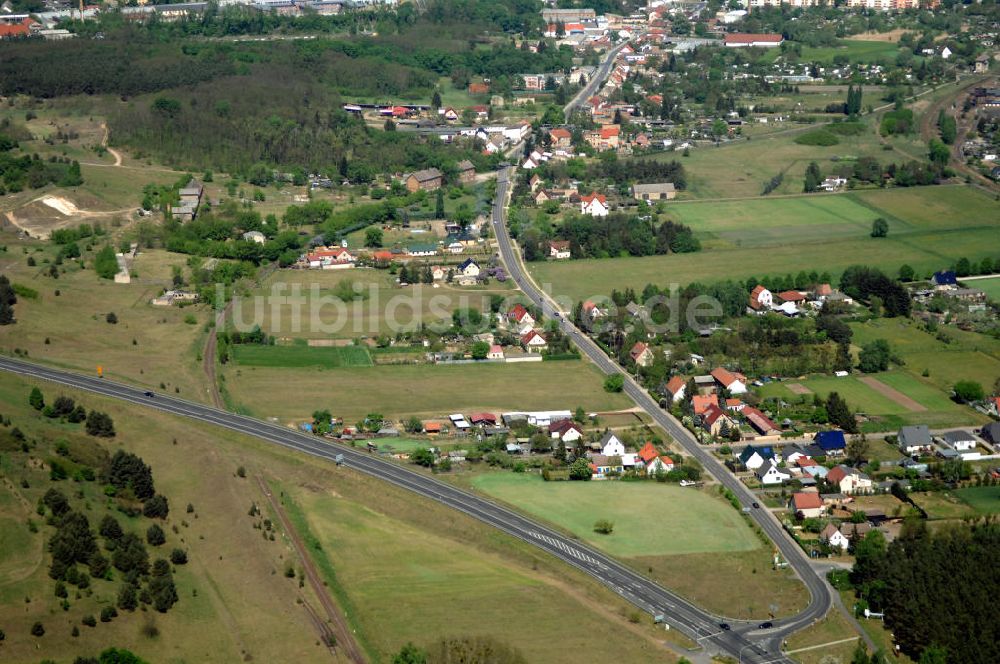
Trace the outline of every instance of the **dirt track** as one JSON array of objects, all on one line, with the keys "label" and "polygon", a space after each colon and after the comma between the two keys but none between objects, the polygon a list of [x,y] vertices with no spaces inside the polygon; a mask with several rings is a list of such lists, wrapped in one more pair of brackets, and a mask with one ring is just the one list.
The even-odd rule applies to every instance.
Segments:
[{"label": "dirt track", "polygon": [[859,378],[860,381],[877,392],[901,406],[907,409],[911,412],[922,412],[928,409],[911,398],[885,384],[873,377],[869,376]]}]

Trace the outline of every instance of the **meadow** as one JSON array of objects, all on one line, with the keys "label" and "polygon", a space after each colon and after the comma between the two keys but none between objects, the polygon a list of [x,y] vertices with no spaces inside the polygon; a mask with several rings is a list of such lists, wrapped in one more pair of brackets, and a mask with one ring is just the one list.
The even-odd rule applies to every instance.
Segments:
[{"label": "meadow", "polygon": [[969,287],[981,289],[986,293],[989,299],[995,302],[1000,302],[1000,277],[994,277],[986,279],[979,279],[968,282]]},{"label": "meadow", "polygon": [[983,486],[979,487],[970,487],[959,489],[954,492],[956,496],[964,502],[969,505],[981,515],[988,515],[1000,512],[1000,487],[996,486]]},{"label": "meadow", "polygon": [[[710,491],[669,485],[637,482],[545,482],[537,476],[502,473],[477,474],[472,480],[473,488],[521,509],[575,535],[591,545],[623,558],[638,570],[717,614],[746,619],[763,617],[770,611],[778,615],[789,615],[804,607],[807,598],[802,584],[791,574],[771,570],[770,549],[763,546],[736,511]],[[605,518],[615,523],[612,535],[599,535],[593,531],[595,520]],[[741,587],[738,600],[732,593],[732,587]]]},{"label": "meadow", "polygon": [[[948,266],[962,256],[975,260],[996,254],[994,237],[1000,230],[1000,203],[975,189],[963,186],[939,186],[777,198],[758,198],[741,201],[683,202],[667,205],[670,215],[691,226],[706,245],[701,252],[636,258],[589,259],[530,264],[530,268],[539,284],[550,284],[554,294],[567,295],[576,300],[608,294],[612,288],[641,290],[648,282],[663,286],[675,283],[709,282],[727,278],[743,280],[753,276],[794,273],[804,270],[828,271],[835,277],[853,263],[878,266],[893,275],[904,262],[923,276]],[[889,221],[889,237],[878,239],[869,237],[872,221],[879,216]]]},{"label": "meadow", "polygon": [[279,346],[247,345],[232,346],[231,353],[236,363],[242,366],[299,368],[318,366],[328,368],[373,366],[372,359],[367,349],[359,346],[333,347],[312,347],[301,345]]},{"label": "meadow", "polygon": [[284,422],[309,421],[314,410],[327,408],[336,416],[354,422],[375,410],[389,417],[439,417],[458,412],[559,409],[574,409],[579,405],[589,412],[631,408],[632,402],[621,393],[607,393],[602,389],[603,375],[590,364],[578,360],[522,364],[410,365],[343,368],[336,369],[249,367],[227,365],[224,370],[225,386],[239,410],[261,417],[275,417]]}]

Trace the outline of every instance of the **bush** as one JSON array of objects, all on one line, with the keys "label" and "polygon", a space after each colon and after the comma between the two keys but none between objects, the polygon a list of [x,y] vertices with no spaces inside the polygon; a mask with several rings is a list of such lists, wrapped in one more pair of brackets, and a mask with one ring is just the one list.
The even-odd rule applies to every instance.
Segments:
[{"label": "bush", "polygon": [[109,622],[118,615],[116,607],[111,606],[107,606],[102,609],[100,615],[100,621],[105,623]]},{"label": "bush", "polygon": [[146,530],[146,539],[149,544],[155,546],[159,546],[165,543],[165,533],[159,525],[153,524]]},{"label": "bush", "polygon": [[956,399],[965,403],[969,403],[982,400],[985,394],[982,385],[974,381],[968,380],[957,381],[953,388],[953,391]]},{"label": "bush", "polygon": [[187,563],[188,559],[186,552],[183,549],[176,548],[171,551],[170,558],[170,562],[175,565],[183,565]]},{"label": "bush", "polygon": [[596,521],[593,528],[594,532],[601,534],[608,535],[612,533],[614,528],[614,523],[606,519],[601,519]]},{"label": "bush", "polygon": [[96,627],[96,620],[93,615],[88,614],[81,619],[81,623],[89,627]]},{"label": "bush", "polygon": [[36,621],[32,626],[30,631],[33,636],[40,637],[44,635],[45,631],[43,624],[40,622]]},{"label": "bush", "polygon": [[839,144],[839,140],[836,135],[825,129],[816,129],[800,135],[795,138],[794,142],[801,145],[814,146],[833,146]]},{"label": "bush", "polygon": [[612,393],[622,392],[624,387],[624,378],[620,373],[616,373],[607,377],[604,382],[604,391]]}]

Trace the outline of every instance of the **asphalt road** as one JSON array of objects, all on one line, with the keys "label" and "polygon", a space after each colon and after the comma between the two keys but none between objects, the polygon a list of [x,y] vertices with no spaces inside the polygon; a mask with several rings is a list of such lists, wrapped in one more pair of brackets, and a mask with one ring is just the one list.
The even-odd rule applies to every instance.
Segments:
[{"label": "asphalt road", "polygon": [[[706,449],[701,446],[690,432],[665,410],[588,336],[584,334],[566,318],[565,312],[558,311],[553,302],[539,290],[525,272],[517,249],[511,240],[505,222],[506,206],[515,170],[508,167],[499,170],[492,219],[494,235],[497,239],[501,256],[510,276],[531,301],[540,308],[545,316],[558,321],[561,329],[605,374],[619,373],[625,377],[624,392],[711,474],[722,484],[733,492],[744,506],[751,507],[755,500],[753,494]],[[810,604],[803,612],[793,617],[774,621],[774,628],[765,633],[761,642],[771,653],[780,648],[781,641],[792,633],[823,617],[833,605],[832,591],[825,581],[813,569],[807,556],[789,536],[769,510],[751,508],[750,516],[774,544],[782,556],[805,584],[811,596]],[[689,604],[688,611],[701,611]],[[729,650],[730,655],[738,656],[735,651]]]},{"label": "asphalt road", "polygon": [[455,509],[528,543],[588,574],[632,604],[653,616],[664,615],[668,623],[699,642],[710,652],[721,652],[742,657],[742,661],[757,664],[786,661],[764,641],[770,641],[771,631],[763,632],[753,623],[731,621],[731,630],[723,630],[719,626],[723,619],[704,611],[607,555],[576,540],[539,524],[512,510],[423,474],[351,447],[264,421],[232,413],[165,394],[146,395],[145,390],[94,376],[88,376],[12,358],[0,357],[0,370],[48,381],[222,427],[300,452],[334,461],[342,454],[344,466],[401,487]]}]

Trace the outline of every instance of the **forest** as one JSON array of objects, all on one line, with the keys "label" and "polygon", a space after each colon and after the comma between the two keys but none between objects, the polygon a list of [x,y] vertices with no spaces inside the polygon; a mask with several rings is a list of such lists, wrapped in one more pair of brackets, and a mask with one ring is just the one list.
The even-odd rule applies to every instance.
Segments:
[{"label": "forest", "polygon": [[970,664],[986,664],[1000,661],[1000,628],[993,612],[996,594],[1000,586],[1000,576],[996,564],[996,553],[1000,548],[1000,524],[991,519],[929,531],[924,520],[906,521],[899,537],[887,545],[881,532],[872,531],[855,548],[856,561],[849,577],[858,597],[859,607],[885,613],[885,623],[903,652],[915,660]]}]

